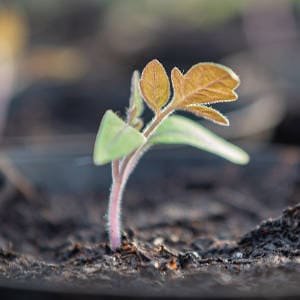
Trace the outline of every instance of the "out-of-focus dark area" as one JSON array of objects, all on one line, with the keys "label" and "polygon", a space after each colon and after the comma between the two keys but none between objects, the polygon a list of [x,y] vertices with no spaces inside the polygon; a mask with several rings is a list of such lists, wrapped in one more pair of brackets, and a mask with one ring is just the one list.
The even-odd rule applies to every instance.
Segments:
[{"label": "out-of-focus dark area", "polygon": [[[122,113],[128,104],[130,76],[134,69],[141,70],[150,59],[157,58],[165,65],[168,71],[175,65],[184,71],[197,62],[210,61],[223,63],[234,69],[241,77],[241,85],[238,91],[240,97],[238,102],[217,107],[228,116],[232,124],[231,128],[224,128],[205,122],[207,126],[227,138],[291,144],[300,144],[300,1],[276,0],[222,0],[163,0],[125,0],[78,0],[74,1],[60,0],[1,0],[0,5],[0,126],[3,142],[21,137],[50,138],[68,135],[95,134],[104,111],[109,108]],[[151,117],[148,111],[146,117]]]}]

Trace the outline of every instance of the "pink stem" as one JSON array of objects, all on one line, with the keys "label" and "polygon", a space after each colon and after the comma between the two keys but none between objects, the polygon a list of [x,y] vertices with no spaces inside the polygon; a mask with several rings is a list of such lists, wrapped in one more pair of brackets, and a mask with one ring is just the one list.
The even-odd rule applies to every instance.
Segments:
[{"label": "pink stem", "polygon": [[120,218],[121,208],[121,204],[122,196],[124,188],[124,183],[119,179],[121,178],[115,178],[112,184],[109,202],[108,215],[108,226],[109,234],[110,246],[113,251],[120,247],[121,243],[121,223]]}]

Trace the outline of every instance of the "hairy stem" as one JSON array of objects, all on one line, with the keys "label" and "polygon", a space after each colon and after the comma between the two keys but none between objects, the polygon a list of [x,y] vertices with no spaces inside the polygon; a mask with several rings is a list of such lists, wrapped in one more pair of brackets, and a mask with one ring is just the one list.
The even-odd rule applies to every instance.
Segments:
[{"label": "hairy stem", "polygon": [[110,195],[108,213],[108,228],[109,234],[110,246],[112,250],[116,250],[121,244],[121,222],[120,217],[122,196],[125,184],[121,179],[119,172],[119,161],[112,161],[112,174],[113,180],[111,188]]},{"label": "hairy stem", "polygon": [[113,160],[111,164],[112,168],[112,177],[113,181],[117,179],[119,176],[119,171],[120,173],[119,169],[120,161],[118,160],[114,160],[114,162]]},{"label": "hairy stem", "polygon": [[[129,177],[137,163],[143,154],[147,149],[147,142],[146,142],[131,154],[129,156],[125,157],[121,164],[119,160],[112,162],[112,173],[113,181],[110,194],[108,214],[108,226],[109,234],[110,246],[112,250],[116,250],[121,244],[121,204],[123,192]],[[143,133],[147,140],[152,135],[163,120],[173,112],[172,106],[167,106],[165,109],[155,115],[153,119],[145,129]]]}]

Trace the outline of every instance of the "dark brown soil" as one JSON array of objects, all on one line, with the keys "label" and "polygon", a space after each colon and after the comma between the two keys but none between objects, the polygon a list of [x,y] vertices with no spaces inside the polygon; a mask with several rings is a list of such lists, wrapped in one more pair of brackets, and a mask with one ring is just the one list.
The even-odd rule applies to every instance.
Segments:
[{"label": "dark brown soil", "polygon": [[[81,291],[101,294],[201,296],[266,295],[300,295],[300,207],[297,203],[300,195],[299,155],[297,151],[287,150],[273,156],[256,159],[247,167],[239,167],[226,163],[192,163],[193,167],[181,165],[173,170],[161,165],[161,169],[155,176],[144,174],[140,168],[130,183],[124,198],[123,220],[125,225],[123,247],[113,254],[106,243],[105,222],[104,217],[107,205],[107,190],[81,194],[43,194],[37,199],[28,199],[12,188],[7,193],[7,181],[3,179],[0,203],[0,278],[2,284],[27,284],[32,288],[43,286],[47,288],[75,287]],[[153,164],[150,157],[142,167],[147,168],[147,162]],[[157,168],[160,162],[155,161]]]}]

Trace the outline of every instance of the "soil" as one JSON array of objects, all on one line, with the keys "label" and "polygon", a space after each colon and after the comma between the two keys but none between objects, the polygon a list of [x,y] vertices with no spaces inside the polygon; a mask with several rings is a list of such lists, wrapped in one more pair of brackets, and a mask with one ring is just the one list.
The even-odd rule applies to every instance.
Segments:
[{"label": "soil", "polygon": [[[287,149],[271,155],[261,156],[253,153],[251,165],[244,167],[238,167],[228,163],[196,162],[190,156],[190,162],[185,164],[179,159],[169,164],[161,158],[155,161],[149,155],[130,183],[124,197],[123,219],[124,223],[123,246],[114,254],[107,244],[104,215],[107,207],[107,188],[87,193],[59,193],[51,194],[43,192],[43,186],[39,186],[39,198],[30,199],[19,192],[3,175],[1,180],[0,215],[0,282],[2,287],[10,285],[35,289],[66,290],[85,294],[151,296],[181,297],[190,296],[206,297],[241,296],[295,296],[300,294],[300,207],[299,203],[300,189],[300,156],[297,150]],[[144,173],[149,164],[161,168],[155,173]]]}]

